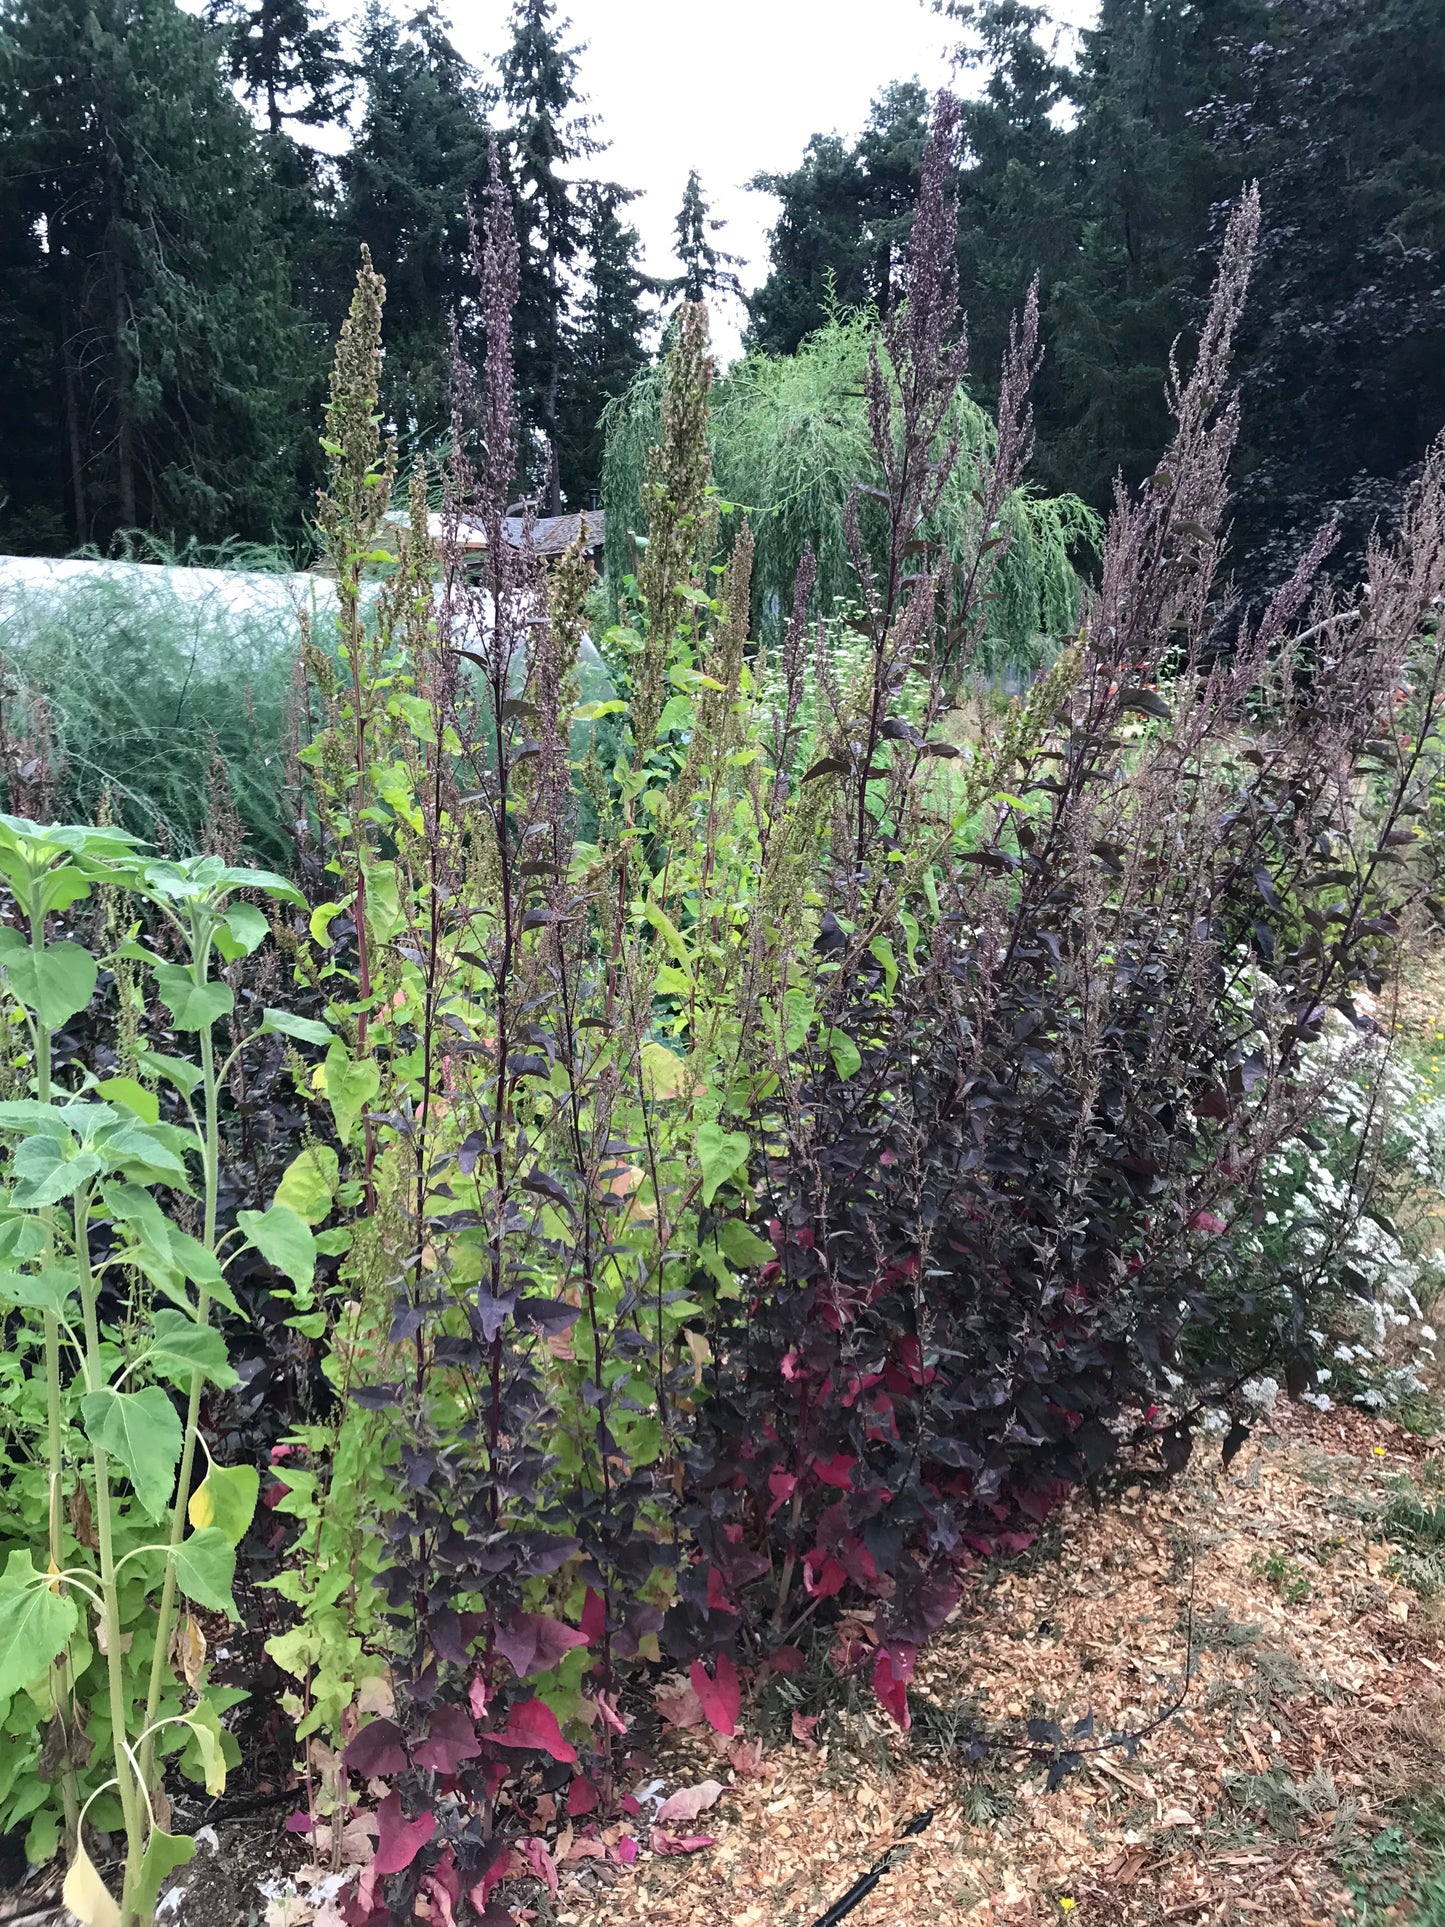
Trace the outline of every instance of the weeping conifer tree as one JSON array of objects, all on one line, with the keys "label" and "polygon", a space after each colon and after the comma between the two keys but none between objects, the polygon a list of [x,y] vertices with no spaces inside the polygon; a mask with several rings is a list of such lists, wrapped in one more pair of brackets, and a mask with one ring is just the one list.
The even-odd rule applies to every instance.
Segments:
[{"label": "weeping conifer tree", "polygon": [[[710,400],[714,479],[724,500],[748,511],[756,545],[753,578],[755,632],[771,638],[785,613],[805,546],[817,559],[816,609],[824,616],[844,613],[856,583],[849,562],[844,516],[855,484],[861,485],[860,518],[866,539],[878,477],[863,390],[870,352],[880,342],[876,315],[870,309],[837,310],[789,356],[750,352],[715,383]],[[987,635],[977,666],[987,674],[1030,670],[1049,658],[1076,622],[1081,584],[1075,565],[1090,554],[1101,532],[1098,517],[1076,496],[1041,497],[1022,487],[1007,498],[997,532],[1007,549],[994,577]],[[607,518],[607,574],[613,598],[635,565],[634,535],[645,534],[641,506],[647,451],[658,439],[663,369],[654,365],[607,409],[602,499]],[[978,518],[974,489],[981,460],[992,445],[994,425],[983,409],[961,394],[948,429],[959,430],[964,453],[924,536],[962,555]]]}]

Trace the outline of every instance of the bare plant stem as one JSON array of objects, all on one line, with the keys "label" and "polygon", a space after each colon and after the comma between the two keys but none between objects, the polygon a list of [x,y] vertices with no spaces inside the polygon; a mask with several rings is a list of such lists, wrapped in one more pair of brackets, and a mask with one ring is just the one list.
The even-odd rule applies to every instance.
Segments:
[{"label": "bare plant stem", "polygon": [[[47,1395],[48,1533],[50,1569],[57,1573],[64,1565],[63,1520],[64,1439],[59,1322],[54,1312],[45,1312],[43,1319],[44,1353]],[[64,1648],[52,1667],[52,1686],[57,1713],[66,1728],[67,1742],[61,1773],[67,1839],[72,1847],[79,1842],[80,1811],[78,1783],[69,1745],[71,1702],[69,1651]],[[35,1027],[37,1097],[43,1104],[52,1101],[51,1035],[37,1014]],[[39,982],[43,963],[45,914],[37,892],[29,905],[30,942]],[[53,1251],[53,1224],[47,1212],[45,1219]]]},{"label": "bare plant stem", "polygon": [[[126,1741],[128,1725],[115,1558],[113,1547],[108,1455],[103,1447],[93,1443],[96,1528],[99,1554],[103,1626],[117,1787],[124,1817],[127,1845],[120,1915],[122,1927],[130,1927],[137,1917],[133,1900],[146,1838],[145,1801],[133,1771]],[[87,1378],[94,1387],[105,1380],[97,1309],[98,1285],[89,1261],[88,1235],[91,1188],[85,1186],[76,1195],[74,1210],[74,1253],[82,1306],[87,1355]]]},{"label": "bare plant stem", "polygon": [[[154,1769],[154,1729],[169,1668],[169,1649],[175,1613],[177,1582],[177,1551],[184,1537],[197,1442],[204,1375],[198,1371],[191,1376],[181,1456],[171,1517],[167,1559],[157,1617],[155,1640],[139,1761],[143,1780],[148,1786]],[[218,1088],[211,1026],[207,1023],[200,1032],[204,1111],[202,1148],[204,1199],[204,1240],[207,1251],[215,1250],[219,1163],[218,1122]],[[209,932],[193,929],[192,976],[198,988],[207,982],[211,944]],[[204,1286],[197,1285],[196,1324],[206,1326],[210,1300]]]}]

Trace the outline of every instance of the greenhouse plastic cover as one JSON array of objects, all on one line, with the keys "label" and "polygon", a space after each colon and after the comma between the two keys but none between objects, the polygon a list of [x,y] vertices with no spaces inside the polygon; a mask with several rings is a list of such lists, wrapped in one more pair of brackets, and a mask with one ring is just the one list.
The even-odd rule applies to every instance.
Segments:
[{"label": "greenhouse plastic cover", "polygon": [[[198,639],[207,632],[223,645],[229,624],[254,635],[258,626],[275,625],[276,647],[290,651],[296,646],[302,613],[322,618],[336,612],[337,598],[334,582],[324,575],[189,567],[95,559],[69,559],[0,555],[0,640],[24,646],[27,608],[42,604],[53,619],[57,604],[102,584],[125,591],[139,603],[153,599],[196,617]],[[582,694],[588,701],[611,697],[612,687],[593,642],[584,636],[580,650]],[[381,584],[368,584],[363,594],[374,594]]]}]

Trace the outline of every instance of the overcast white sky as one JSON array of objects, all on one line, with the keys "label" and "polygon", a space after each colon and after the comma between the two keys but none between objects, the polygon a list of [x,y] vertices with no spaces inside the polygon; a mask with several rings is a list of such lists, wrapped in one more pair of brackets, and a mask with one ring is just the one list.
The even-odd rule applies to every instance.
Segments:
[{"label": "overcast white sky", "polygon": [[[892,81],[917,77],[930,91],[950,80],[959,27],[918,0],[637,0],[559,0],[559,13],[572,19],[572,41],[587,43],[580,64],[583,89],[611,149],[590,165],[600,174],[643,191],[631,210],[651,271],[672,273],[673,226],[689,170],[697,168],[714,213],[728,222],[717,244],[745,258],[742,283],[754,287],[766,273],[766,233],[776,214],[776,200],[745,188],[755,173],[794,167],[813,132],[861,132],[873,99]],[[506,41],[510,0],[454,0],[449,12],[459,50],[486,72]],[[1067,29],[1093,20],[1097,0],[1054,0],[1053,17]],[[725,355],[735,349],[740,316],[715,315],[715,334]],[[389,0],[402,11],[408,0]]]}]

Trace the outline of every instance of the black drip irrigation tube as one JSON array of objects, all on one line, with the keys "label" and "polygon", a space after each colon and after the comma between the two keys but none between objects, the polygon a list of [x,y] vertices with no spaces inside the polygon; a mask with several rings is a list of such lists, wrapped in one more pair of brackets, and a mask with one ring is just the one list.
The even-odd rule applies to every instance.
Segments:
[{"label": "black drip irrigation tube", "polygon": [[900,1853],[901,1841],[920,1834],[929,1826],[934,1816],[933,1809],[926,1809],[913,1817],[902,1830],[900,1841],[893,1846],[863,1875],[814,1923],[812,1927],[835,1927],[849,1914],[877,1887],[884,1876],[895,1864]]}]

